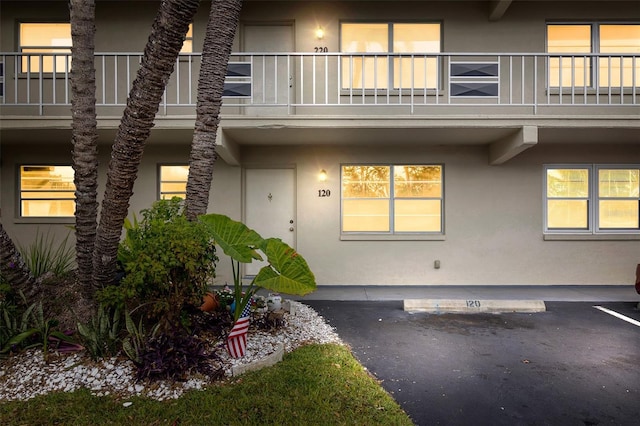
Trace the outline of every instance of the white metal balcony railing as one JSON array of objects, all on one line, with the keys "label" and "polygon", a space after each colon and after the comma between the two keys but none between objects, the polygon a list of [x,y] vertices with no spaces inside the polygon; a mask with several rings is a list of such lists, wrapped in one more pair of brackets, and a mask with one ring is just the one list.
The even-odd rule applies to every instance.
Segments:
[{"label": "white metal balcony railing", "polygon": [[[640,106],[640,56],[627,54],[586,55],[473,53],[411,54],[269,53],[236,53],[231,56],[225,87],[223,113],[253,115],[265,107],[280,114],[316,114],[318,109],[299,111],[295,107],[390,106],[406,107],[409,114],[420,114],[420,107],[443,106],[472,106],[476,107],[511,106],[529,107],[534,115],[541,106]],[[7,107],[36,107],[39,115],[45,114],[45,107],[70,105],[70,53],[50,54],[0,53],[0,105]],[[123,107],[141,60],[141,53],[96,53],[97,107]],[[191,107],[195,105],[201,54],[182,54],[178,59],[161,104],[160,114],[171,114],[171,107]]]}]

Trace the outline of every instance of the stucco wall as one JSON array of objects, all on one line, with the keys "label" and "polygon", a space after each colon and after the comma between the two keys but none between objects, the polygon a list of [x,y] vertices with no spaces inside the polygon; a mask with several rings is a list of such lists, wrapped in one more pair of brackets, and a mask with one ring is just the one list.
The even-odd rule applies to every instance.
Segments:
[{"label": "stucco wall", "polygon": [[[591,146],[574,139],[552,144],[541,143],[500,166],[488,166],[488,146],[402,144],[402,135],[384,145],[306,145],[303,139],[298,146],[241,147],[241,160],[246,167],[274,167],[293,164],[296,168],[297,248],[309,262],[320,284],[368,285],[407,284],[631,284],[640,251],[640,241],[543,241],[542,177],[544,163],[640,163],[638,144],[615,145],[615,130],[611,130],[611,139]],[[294,23],[296,51],[311,52],[319,43],[312,33],[317,26],[323,26],[327,35],[321,43],[331,52],[339,51],[339,23],[343,20],[434,20],[443,22],[443,52],[544,52],[546,20],[638,20],[640,12],[630,7],[631,2],[513,2],[502,19],[494,23],[487,20],[489,2],[248,2],[243,5],[242,23]],[[340,239],[340,164],[349,163],[442,163],[445,168],[445,239],[441,241],[344,241]],[[37,229],[45,231],[51,226],[54,233],[65,236],[69,231],[65,223],[23,221],[15,218],[17,165],[27,163],[71,163],[70,135],[56,138],[42,137],[42,142],[23,145],[20,140],[1,140],[0,203],[3,227],[23,245],[32,241]],[[142,51],[158,2],[97,2],[96,51]],[[157,164],[188,162],[189,137],[169,143],[149,142],[135,187],[130,212],[138,212],[152,203],[157,197]],[[68,2],[38,2],[4,1],[0,4],[0,50],[11,53],[17,46],[16,20],[42,20],[64,21],[68,19]],[[217,162],[209,211],[225,213],[236,219],[242,219],[242,169]],[[200,52],[210,3],[204,1],[194,25],[194,50]],[[104,189],[111,140],[101,140],[100,195]],[[219,282],[230,281],[229,264],[224,258],[219,266]],[[320,187],[316,174],[324,168],[330,179]],[[331,189],[332,197],[321,198],[316,196],[319,188]],[[434,270],[433,261],[439,260],[442,268]],[[241,45],[241,33],[235,47]]]},{"label": "stucco wall", "polygon": [[[631,20],[638,19],[640,12],[626,1],[589,1],[577,3],[572,1],[514,1],[501,19],[495,22],[489,21],[489,1],[445,1],[405,2],[401,1],[293,2],[244,1],[241,20],[246,23],[271,22],[295,22],[296,38],[296,51],[311,52],[318,43],[314,36],[315,27],[322,26],[327,34],[322,42],[332,52],[339,52],[339,22],[345,20],[431,20],[443,22],[445,52],[544,52],[545,21],[595,19]],[[157,11],[158,1],[130,1],[122,2],[98,1],[96,8],[96,52],[142,51]],[[17,47],[17,21],[68,21],[68,5],[67,1],[47,2],[3,1],[0,5],[1,39],[0,50],[10,52]],[[201,51],[210,2],[203,2],[194,20],[194,51]]]},{"label": "stucco wall", "polygon": [[[632,281],[640,250],[640,241],[543,241],[543,165],[547,163],[627,163],[640,161],[638,150],[632,153],[629,146],[604,145],[578,150],[570,144],[552,147],[540,146],[529,150],[502,166],[488,166],[486,147],[403,147],[396,141],[385,147],[310,147],[304,148],[274,147],[246,150],[244,158],[248,164],[261,165],[295,163],[297,167],[297,249],[307,258],[320,284],[370,285],[403,284],[408,285],[541,284],[628,284]],[[443,163],[445,168],[445,241],[340,241],[340,164],[351,163]],[[323,184],[318,183],[317,174],[322,167],[328,172],[329,179]],[[317,188],[330,188],[332,197],[318,198]],[[434,260],[441,260],[441,269],[434,269]]]},{"label": "stucco wall", "polygon": [[[402,146],[398,141],[384,147],[339,147],[333,146],[244,148],[243,159],[249,167],[270,167],[293,164],[296,168],[297,249],[309,262],[320,284],[368,285],[491,284],[626,284],[631,282],[640,251],[640,241],[543,241],[542,176],[544,163],[640,163],[640,154],[626,145],[599,145],[577,151],[572,143],[532,148],[504,165],[488,166],[486,146],[460,146],[442,147]],[[340,164],[351,163],[443,163],[445,172],[445,241],[341,241],[340,236]],[[12,217],[16,196],[13,183],[17,165],[23,162],[70,162],[70,150],[41,145],[27,151],[17,145],[4,145],[2,151],[2,202],[3,224],[11,236],[25,244],[32,240],[37,229],[44,231],[50,228],[61,236],[70,232],[63,224],[52,225],[48,222],[13,222]],[[188,150],[184,147],[168,145],[151,145],[146,151],[135,186],[130,212],[137,212],[153,203],[157,193],[157,164],[188,162]],[[209,211],[223,213],[241,220],[241,169],[217,161]],[[229,264],[222,255],[217,282],[230,281]],[[100,173],[100,195],[104,188],[108,154],[102,150]],[[328,172],[329,179],[321,184],[316,177],[321,167]],[[331,197],[319,198],[319,188],[331,189]],[[441,269],[434,269],[434,260],[441,260]]]},{"label": "stucco wall", "polygon": [[[23,145],[4,140],[0,148],[0,172],[2,225],[12,239],[20,245],[27,246],[33,241],[38,232],[55,236],[60,240],[69,234],[69,245],[75,244],[73,232],[70,228],[73,224],[73,218],[64,219],[18,218],[18,199],[16,178],[21,164],[71,164],[71,142],[59,140],[40,145]],[[151,141],[146,149],[134,187],[134,192],[129,210],[129,217],[135,214],[140,218],[140,211],[151,206],[158,196],[158,164],[187,164],[189,157],[189,144],[175,145],[155,145]],[[219,160],[215,166],[215,175],[211,191],[208,211],[225,214],[237,220],[241,220],[241,168],[231,167]],[[110,156],[110,147],[108,145],[100,147],[99,185],[98,195],[101,200],[106,184],[108,163]],[[231,280],[230,263],[224,259],[219,266],[219,278],[222,282]]]}]

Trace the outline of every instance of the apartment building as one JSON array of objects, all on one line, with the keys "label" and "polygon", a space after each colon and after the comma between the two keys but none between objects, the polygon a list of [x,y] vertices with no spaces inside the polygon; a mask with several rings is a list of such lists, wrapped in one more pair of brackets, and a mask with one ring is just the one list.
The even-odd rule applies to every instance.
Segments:
[{"label": "apartment building", "polygon": [[[245,1],[228,71],[209,210],[244,221],[263,235],[281,237],[306,257],[320,285],[632,285],[640,254],[640,8],[633,1]],[[39,230],[65,235],[74,221],[69,73],[71,40],[67,1],[1,1],[0,6],[0,143],[1,167],[0,204],[3,226],[15,240],[27,244]],[[204,0],[191,28],[160,107],[135,184],[130,213],[137,213],[162,197],[184,196],[194,123],[198,72],[209,4]],[[110,149],[159,1],[96,1],[96,59],[100,160],[100,194],[104,191]],[[220,262],[218,281],[231,281],[228,265]],[[258,267],[249,264],[243,273],[253,275]]]}]

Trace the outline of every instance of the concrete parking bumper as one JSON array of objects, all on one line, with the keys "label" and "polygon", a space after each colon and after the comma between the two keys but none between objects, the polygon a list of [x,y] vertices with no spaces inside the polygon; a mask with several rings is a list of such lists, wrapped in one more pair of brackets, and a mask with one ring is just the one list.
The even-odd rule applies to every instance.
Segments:
[{"label": "concrete parking bumper", "polygon": [[502,313],[513,312],[528,313],[543,312],[547,309],[543,300],[514,300],[492,299],[479,300],[477,299],[428,299],[404,299],[403,303],[404,311],[411,312],[444,313]]}]

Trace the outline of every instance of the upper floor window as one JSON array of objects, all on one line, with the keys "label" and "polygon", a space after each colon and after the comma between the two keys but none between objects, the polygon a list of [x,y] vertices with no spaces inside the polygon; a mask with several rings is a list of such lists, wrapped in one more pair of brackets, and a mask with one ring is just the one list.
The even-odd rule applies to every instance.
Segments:
[{"label": "upper floor window", "polygon": [[342,193],[342,233],[384,233],[388,234],[411,233],[443,233],[443,165],[343,165],[341,173]]},{"label": "upper floor window", "polygon": [[[438,76],[438,57],[426,55],[428,53],[441,53],[441,27],[439,23],[341,23],[341,52],[355,54],[342,59],[342,88],[364,89],[413,88],[437,88]],[[395,54],[388,57],[389,53]]]},{"label": "upper floor window", "polygon": [[189,170],[189,165],[159,165],[159,199],[170,199],[174,197],[186,198],[186,188]]},{"label": "upper floor window", "polygon": [[640,166],[582,165],[574,165],[560,166],[550,165],[545,167],[545,229],[549,232],[609,233],[624,232],[640,232],[640,179]]},{"label": "upper floor window", "polygon": [[[640,24],[599,24],[591,23],[587,24],[547,24],[547,52],[561,54],[550,58],[549,67],[549,87],[594,87],[593,81],[597,81],[600,87],[628,87],[639,86],[640,76],[640,61],[630,55],[640,55]],[[598,54],[597,58],[591,54]]]},{"label": "upper floor window", "polygon": [[185,37],[182,48],[180,52],[181,53],[193,53],[193,24],[189,24],[188,31]]},{"label": "upper floor window", "polygon": [[20,217],[72,217],[75,213],[75,195],[74,172],[72,167],[68,165],[21,165],[20,170],[20,186],[19,190],[20,198]]},{"label": "upper floor window", "polygon": [[[27,55],[23,56],[21,66],[21,72],[69,72],[71,63],[70,55],[72,46],[71,29],[70,23],[20,23],[19,36],[19,51]],[[180,53],[193,53],[193,24],[190,24]]]},{"label": "upper floor window", "polygon": [[27,55],[22,57],[21,72],[66,72],[70,71],[71,58],[70,56],[72,43],[70,23],[20,23],[19,32],[19,51]]}]

